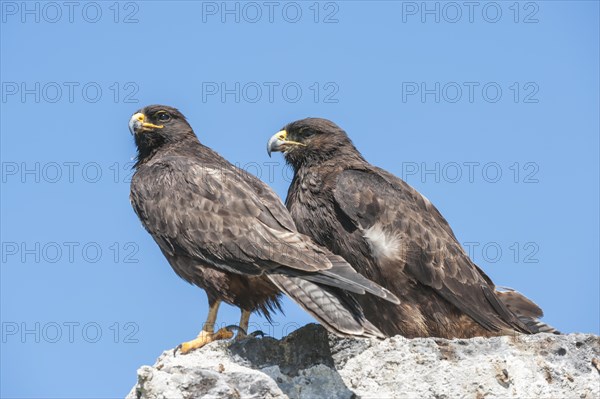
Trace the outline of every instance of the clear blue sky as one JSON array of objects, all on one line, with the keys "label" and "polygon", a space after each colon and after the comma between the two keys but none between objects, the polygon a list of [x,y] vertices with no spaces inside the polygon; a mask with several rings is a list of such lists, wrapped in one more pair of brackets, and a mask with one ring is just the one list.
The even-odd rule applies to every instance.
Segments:
[{"label": "clear blue sky", "polygon": [[[161,352],[195,336],[207,313],[205,294],[176,276],[130,208],[128,179],[135,146],[126,126],[131,113],[146,104],[161,103],[178,107],[188,117],[201,141],[268,182],[284,198],[291,174],[278,153],[270,160],[265,151],[267,139],[287,122],[309,116],[328,117],[344,127],[368,160],[404,178],[436,204],[478,263],[499,284],[519,289],[543,307],[547,322],[566,332],[599,333],[599,9],[596,1],[562,1],[477,3],[471,8],[444,3],[400,2],[277,3],[227,3],[228,13],[219,2],[76,2],[72,9],[59,3],[1,2],[1,156],[2,160],[1,397],[123,397],[134,384],[138,366],[152,364]],[[286,316],[278,315],[272,333],[277,338],[312,319],[286,299]],[[239,311],[224,306],[218,322],[237,323]],[[253,316],[254,328],[269,329],[264,320]]]}]

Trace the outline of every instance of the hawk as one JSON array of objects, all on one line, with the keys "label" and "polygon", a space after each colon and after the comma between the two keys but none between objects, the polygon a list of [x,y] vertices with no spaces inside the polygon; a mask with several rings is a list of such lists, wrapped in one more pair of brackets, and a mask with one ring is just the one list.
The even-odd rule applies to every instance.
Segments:
[{"label": "hawk", "polygon": [[267,152],[280,151],[294,170],[294,176],[289,189],[286,204],[300,232],[310,236],[319,244],[344,258],[367,278],[387,288],[400,299],[400,304],[390,303],[369,297],[358,298],[368,320],[387,336],[400,334],[406,337],[424,337],[463,338],[477,336],[492,336],[518,333],[552,332],[556,331],[538,320],[543,314],[538,306],[518,292],[510,290],[500,291],[491,280],[469,257],[456,238],[447,221],[430,201],[401,179],[367,162],[353,144],[344,130],[328,119],[308,118],[290,123],[269,139]]},{"label": "hawk", "polygon": [[317,245],[309,237],[299,234],[291,217],[277,195],[262,181],[229,163],[213,150],[201,144],[183,115],[175,108],[162,105],[150,105],[136,112],[130,119],[129,126],[137,147],[137,160],[131,183],[130,201],[139,219],[158,245],[175,272],[186,281],[204,289],[208,297],[209,309],[207,320],[198,338],[180,345],[183,353],[202,346],[216,339],[232,337],[232,333],[226,328],[213,333],[219,305],[222,300],[243,310],[239,326],[246,331],[251,312],[259,312],[269,318],[272,311],[279,310],[281,292],[286,294],[323,324],[327,329],[341,336],[362,337],[383,337],[382,333],[365,319],[361,308],[351,293],[363,295],[367,292],[388,301],[399,302],[394,295],[357,273],[344,259]]}]

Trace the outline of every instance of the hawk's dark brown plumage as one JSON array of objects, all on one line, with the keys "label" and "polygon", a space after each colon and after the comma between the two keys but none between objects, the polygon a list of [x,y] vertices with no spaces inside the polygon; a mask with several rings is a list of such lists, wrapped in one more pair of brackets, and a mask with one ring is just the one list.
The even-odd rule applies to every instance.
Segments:
[{"label": "hawk's dark brown plumage", "polygon": [[288,194],[286,204],[300,232],[309,235],[319,244],[342,256],[363,275],[387,288],[400,298],[401,304],[386,303],[375,298],[358,298],[368,319],[388,336],[399,334],[409,337],[432,336],[452,338],[456,337],[489,336],[518,332],[527,333],[553,330],[536,320],[543,314],[537,306],[517,292],[498,292],[489,277],[472,262],[459,243],[446,220],[428,200],[401,179],[368,163],[355,148],[345,132],[331,121],[317,118],[309,118],[291,123],[269,140],[268,151],[282,151],[295,172]]},{"label": "hawk's dark brown plumage", "polygon": [[132,117],[131,123],[139,155],[131,185],[131,202],[146,230],[150,233],[177,274],[187,281],[205,289],[210,299],[221,300],[249,311],[260,311],[268,317],[271,310],[279,308],[279,291],[283,291],[332,331],[342,336],[381,336],[380,332],[365,319],[358,303],[348,292],[359,294],[369,293],[397,302],[397,298],[356,272],[340,257],[317,245],[309,238],[298,233],[289,214],[275,193],[259,179],[235,167],[209,148],[201,144],[183,115],[174,108],[156,105],[144,108]]}]

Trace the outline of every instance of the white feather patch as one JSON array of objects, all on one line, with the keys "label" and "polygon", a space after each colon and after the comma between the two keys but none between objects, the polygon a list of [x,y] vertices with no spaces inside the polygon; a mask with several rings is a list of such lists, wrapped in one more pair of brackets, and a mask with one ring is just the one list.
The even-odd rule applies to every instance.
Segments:
[{"label": "white feather patch", "polygon": [[375,225],[364,231],[363,237],[366,238],[374,254],[377,259],[384,258],[392,258],[398,256],[401,248],[401,244],[400,239],[396,235],[385,232],[377,222]]}]

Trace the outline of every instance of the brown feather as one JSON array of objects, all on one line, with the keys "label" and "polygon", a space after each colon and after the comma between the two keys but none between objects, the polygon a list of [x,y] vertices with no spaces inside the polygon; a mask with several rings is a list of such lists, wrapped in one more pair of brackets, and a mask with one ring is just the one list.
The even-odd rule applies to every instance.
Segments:
[{"label": "brown feather", "polygon": [[315,118],[309,118],[286,125],[287,139],[304,145],[285,147],[285,159],[294,168],[295,174],[289,189],[286,204],[300,232],[310,236],[319,244],[341,256],[368,278],[392,291],[400,300],[400,304],[386,303],[377,298],[366,296],[358,298],[368,319],[386,335],[401,334],[408,337],[435,336],[446,338],[501,335],[515,332],[528,333],[535,332],[530,322],[521,318],[518,309],[533,314],[530,300],[504,301],[507,297],[496,292],[493,282],[469,258],[456,238],[448,223],[432,203],[402,180],[391,174],[368,163],[356,149],[344,131],[331,121]]},{"label": "brown feather", "polygon": [[[263,182],[231,164],[211,149],[201,144],[182,114],[174,108],[163,106],[149,106],[140,111],[154,128],[134,132],[139,155],[131,185],[131,202],[143,225],[157,243],[174,270],[181,278],[204,289],[210,299],[219,299],[248,311],[261,312],[269,319],[271,311],[280,309],[279,298],[282,290],[324,324],[329,330],[344,336],[383,336],[365,318],[359,305],[345,290],[361,294],[368,292],[391,301],[399,301],[393,294],[359,274],[345,261],[298,232],[290,215],[275,193]],[[166,113],[170,118],[163,120],[155,119]]]}]

